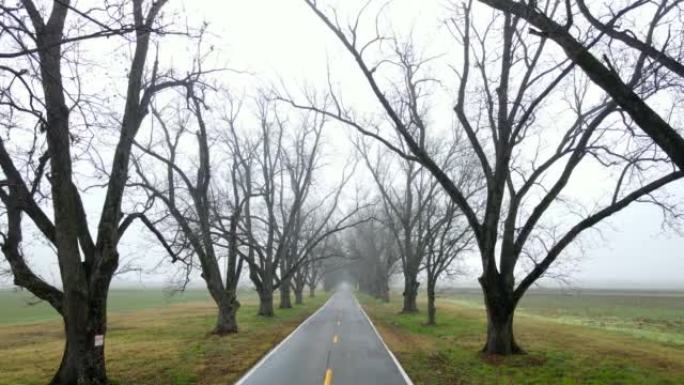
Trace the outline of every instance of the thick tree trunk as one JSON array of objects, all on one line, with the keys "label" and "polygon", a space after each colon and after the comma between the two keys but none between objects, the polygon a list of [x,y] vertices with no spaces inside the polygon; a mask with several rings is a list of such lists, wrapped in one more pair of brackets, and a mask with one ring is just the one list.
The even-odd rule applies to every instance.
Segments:
[{"label": "thick tree trunk", "polygon": [[221,336],[238,332],[238,325],[236,317],[237,312],[240,306],[240,304],[234,296],[227,295],[225,300],[218,303],[218,315],[216,325],[212,333]]},{"label": "thick tree trunk", "polygon": [[263,290],[259,292],[259,298],[260,302],[258,315],[267,317],[271,317],[274,315],[273,296],[273,292],[270,290]]},{"label": "thick tree trunk", "polygon": [[482,286],[484,294],[487,317],[487,337],[485,345],[482,350],[483,353],[493,355],[509,355],[526,353],[517,344],[514,337],[513,328],[513,321],[516,304],[512,296],[512,290],[506,290],[499,285],[495,284],[487,285],[481,277],[480,282]]},{"label": "thick tree trunk", "polygon": [[504,355],[520,354],[525,352],[516,344],[513,332],[513,321],[514,309],[500,308],[491,308],[487,307],[487,341],[482,351],[487,354]]},{"label": "thick tree trunk", "polygon": [[309,285],[309,296],[310,298],[314,298],[316,294],[315,295],[316,287],[315,285]]},{"label": "thick tree trunk", "polygon": [[418,312],[417,303],[417,296],[418,292],[419,282],[417,282],[416,277],[411,274],[405,274],[405,285],[403,295],[403,304],[402,313],[414,313]]},{"label": "thick tree trunk", "polygon": [[65,330],[66,340],[64,352],[59,369],[51,381],[49,385],[108,385],[105,362],[104,349],[104,337],[106,329],[106,297],[98,300],[94,304],[90,304],[86,297],[81,293],[65,301]]},{"label": "thick tree trunk", "polygon": [[296,289],[295,292],[295,304],[299,305],[303,304],[303,288],[299,289]]},{"label": "thick tree trunk", "polygon": [[292,308],[291,295],[290,284],[290,280],[288,279],[282,281],[280,288],[280,301],[279,308],[283,309],[287,309]]},{"label": "thick tree trunk", "polygon": [[236,314],[240,306],[235,290],[226,290],[222,283],[219,279],[220,275],[218,269],[214,270],[208,264],[202,267],[204,271],[211,272],[210,274],[203,274],[208,290],[217,307],[217,321],[212,333],[218,335],[225,335],[235,333],[239,330],[236,318]]},{"label": "thick tree trunk", "polygon": [[428,282],[427,293],[427,325],[436,325],[436,318],[435,295],[435,290],[434,285]]}]

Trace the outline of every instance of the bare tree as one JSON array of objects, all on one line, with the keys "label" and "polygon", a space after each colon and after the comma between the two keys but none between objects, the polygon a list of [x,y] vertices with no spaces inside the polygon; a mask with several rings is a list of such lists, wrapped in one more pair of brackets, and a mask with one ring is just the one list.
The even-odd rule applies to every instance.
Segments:
[{"label": "bare tree", "polygon": [[460,272],[457,263],[463,259],[464,253],[470,248],[472,241],[470,230],[462,220],[462,216],[453,202],[444,203],[440,201],[430,205],[426,211],[427,221],[427,232],[430,236],[428,243],[429,247],[424,262],[427,285],[427,325],[436,325],[436,290],[437,284],[444,274],[451,272],[452,276]]},{"label": "bare tree", "polygon": [[316,246],[307,250],[305,254],[302,255],[298,252],[301,247],[307,244],[310,239],[316,235],[316,229],[318,226],[316,219],[316,215],[312,215],[307,223],[303,226],[297,239],[298,243],[293,249],[294,260],[300,260],[301,262],[298,268],[295,269],[292,275],[292,281],[291,286],[294,292],[295,300],[295,304],[302,304],[303,302],[305,288],[309,286],[309,296],[314,297],[316,288],[322,276],[322,269],[324,261],[333,257],[340,256],[339,250],[335,247],[337,243],[335,234],[326,237]]},{"label": "bare tree", "polygon": [[[213,333],[223,335],[238,332],[236,314],[240,305],[237,299],[237,286],[244,262],[238,252],[238,227],[244,202],[248,197],[241,195],[238,179],[247,161],[241,150],[234,123],[236,116],[229,114],[227,131],[232,147],[226,151],[230,163],[228,175],[232,193],[221,194],[213,177],[217,169],[211,161],[211,150],[214,139],[208,124],[216,123],[206,119],[207,98],[217,99],[218,95],[202,85],[194,84],[187,87],[183,99],[187,105],[178,107],[172,104],[161,110],[151,109],[162,135],[151,134],[149,140],[143,144],[136,143],[142,156],[135,159],[138,180],[130,183],[131,186],[141,188],[148,196],[148,202],[160,202],[162,217],[154,222],[166,221],[170,231],[164,234],[152,225],[148,226],[162,242],[174,261],[178,259],[178,255],[189,249],[198,259],[206,286],[218,309],[218,315]],[[195,137],[197,144],[197,156],[190,156],[188,136]],[[158,179],[153,173],[158,168],[164,177]],[[221,273],[221,257],[225,258],[225,272]],[[143,163],[145,158],[149,158],[151,162]],[[220,250],[225,250],[226,255],[222,256]]]},{"label": "bare tree", "polygon": [[326,266],[326,262],[332,259],[343,257],[339,237],[335,235],[325,239],[319,246],[313,249],[308,261],[305,265],[304,278],[304,282],[308,289],[310,298],[315,297],[317,289],[324,275]]},{"label": "bare tree", "polygon": [[[107,384],[104,341],[107,327],[106,309],[110,282],[119,264],[118,244],[127,227],[122,225],[131,219],[122,218],[122,203],[133,142],[154,96],[163,90],[186,84],[198,75],[192,73],[185,79],[173,79],[162,72],[157,62],[146,75],[146,62],[153,32],[158,31],[159,15],[166,1],[147,2],[136,0],[130,2],[132,13],[123,3],[108,4],[106,11],[84,12],[67,0],[53,1],[48,18],[32,0],[23,0],[15,7],[3,3],[1,20],[3,47],[16,47],[15,51],[0,54],[9,64],[1,66],[3,85],[0,103],[7,132],[0,142],[0,166],[3,172],[0,197],[6,210],[6,229],[2,235],[2,251],[11,268],[15,283],[50,304],[63,317],[66,342],[61,364],[50,384]],[[85,153],[92,153],[94,144],[82,136],[84,129],[94,129],[99,123],[94,116],[108,113],[100,109],[97,114],[88,114],[80,86],[84,80],[78,68],[77,43],[99,36],[118,36],[126,34],[134,51],[129,63],[123,114],[116,122],[118,138],[111,153],[111,160],[103,186],[106,190],[97,227],[97,236],[93,237],[82,199],[82,192],[77,186],[77,173],[73,164]],[[29,267],[21,246],[24,213],[55,250],[58,259],[62,290],[48,283]],[[68,19],[70,15],[87,24],[79,35],[67,35]],[[97,20],[97,16],[109,13],[117,16],[112,25]],[[30,142],[28,163],[22,156],[21,147]],[[22,127],[29,139],[13,131],[12,127]]]},{"label": "bare tree", "polygon": [[429,222],[431,218],[426,214],[426,210],[434,201],[439,191],[437,183],[431,175],[417,163],[402,158],[397,168],[386,150],[378,152],[374,160],[371,159],[370,149],[365,145],[361,139],[356,148],[363,158],[374,180],[382,198],[382,205],[385,211],[386,225],[395,239],[401,260],[401,266],[404,279],[403,302],[402,313],[409,313],[417,312],[417,298],[419,286],[419,275],[424,259],[427,254],[431,237]]},{"label": "bare tree", "polygon": [[[576,26],[575,12],[570,1],[565,2],[565,21],[561,24],[553,20],[555,16],[548,11],[555,8],[553,1],[541,2],[536,1],[520,2],[509,0],[477,0],[516,17],[524,19],[537,29],[530,29],[530,33],[537,35],[543,39],[550,39],[558,44],[573,63],[582,69],[593,82],[604,90],[655,143],[665,152],[680,169],[684,168],[684,139],[670,123],[670,117],[664,118],[650,106],[630,81],[625,81],[605,53],[602,57],[606,63],[602,63],[590,50],[594,43],[585,44],[571,34],[571,29]],[[648,57],[654,64],[652,71],[657,72],[662,67],[679,77],[680,83],[684,75],[681,39],[672,39],[671,32],[682,30],[682,1],[672,0],[647,1],[643,0],[625,2],[622,8],[610,5],[608,20],[604,22],[595,16],[583,0],[576,0],[580,12],[599,33],[599,38],[605,37],[610,42],[617,41],[636,51],[639,57]],[[640,38],[634,30],[620,27],[627,15],[635,12],[640,12],[640,19],[652,15]],[[658,34],[659,29],[667,30]]]},{"label": "bare tree", "polygon": [[[472,238],[467,227],[458,219],[462,217],[454,203],[444,203],[444,195],[434,178],[416,162],[401,158],[399,168],[402,174],[397,173],[396,163],[391,162],[391,153],[387,150],[378,152],[375,160],[371,160],[368,147],[360,137],[357,147],[379,189],[385,211],[386,225],[393,235],[400,253],[404,278],[404,300],[402,312],[407,313],[417,311],[416,301],[419,275],[424,270],[426,274],[426,288],[428,299],[428,324],[435,324],[435,288],[440,277],[468,247]],[[438,150],[439,144],[435,143],[431,151],[435,157],[442,157],[442,169],[461,175],[456,182],[462,191],[476,192],[472,171],[475,166],[471,157],[456,157],[459,141],[455,140],[453,144],[445,150]]]},{"label": "bare tree", "polygon": [[369,217],[373,219],[356,227],[345,234],[344,242],[345,246],[344,254],[346,262],[337,267],[337,270],[349,271],[356,281],[361,291],[385,302],[390,302],[390,289],[389,285],[391,277],[397,272],[400,259],[400,254],[395,237],[388,226],[387,211],[379,204],[374,206],[369,206],[362,215]]},{"label": "bare tree", "polygon": [[[302,266],[313,249],[328,237],[353,225],[350,221],[357,208],[345,213],[339,209],[343,189],[352,174],[345,171],[338,186],[328,192],[313,190],[315,172],[320,166],[322,130],[327,120],[321,115],[311,113],[304,116],[294,124],[281,115],[273,101],[263,98],[259,100],[260,146],[257,164],[260,180],[252,180],[247,190],[259,192],[245,203],[244,231],[249,253],[242,253],[249,266],[250,278],[255,285],[260,298],[260,315],[273,316],[273,291],[282,288],[283,297],[288,301],[292,274]],[[302,227],[307,223],[311,226],[306,237],[302,237]]]},{"label": "bare tree", "polygon": [[[300,268],[295,271],[292,275],[292,281],[291,286],[294,293],[295,300],[295,304],[304,304],[304,291],[306,287],[307,283],[307,279],[309,272],[310,266],[312,263],[308,261],[305,261]],[[308,258],[312,256],[308,256]]]},{"label": "bare tree", "polygon": [[[400,44],[397,39],[383,35],[381,26],[376,24],[375,34],[366,40],[359,33],[359,25],[368,6],[364,7],[353,22],[344,25],[334,14],[326,13],[318,2],[305,0],[312,11],[336,36],[354,60],[399,141],[358,121],[337,95],[332,98],[338,102],[330,108],[294,102],[299,108],[312,109],[352,126],[364,135],[375,138],[403,158],[416,161],[430,171],[465,217],[472,232],[481,258],[482,274],[479,280],[483,290],[487,314],[487,338],[483,351],[489,354],[509,354],[522,352],[513,336],[513,317],[518,302],[529,288],[547,272],[561,254],[580,234],[634,202],[643,201],[654,202],[654,191],[684,176],[683,172],[671,172],[670,160],[653,153],[652,146],[624,137],[622,131],[610,129],[626,123],[616,111],[617,103],[590,97],[588,84],[581,75],[572,71],[574,63],[541,61],[548,40],[527,41],[522,38],[526,25],[520,17],[508,13],[491,19],[484,28],[477,28],[471,23],[472,1],[458,6],[450,26],[463,51],[463,65],[456,73],[460,79],[454,111],[472,152],[477,157],[484,194],[469,197],[438,163],[425,145],[429,126],[419,113],[422,103],[414,96],[424,94],[430,83],[422,67],[425,62],[411,44]],[[561,195],[573,175],[579,175],[579,164],[590,164],[594,167],[603,167],[606,175],[604,183],[614,182],[613,192],[597,200],[592,209]],[[645,53],[632,68],[629,87],[646,99],[657,91],[644,78]],[[385,66],[402,69],[398,80],[386,87],[379,80]],[[566,102],[567,107],[559,110],[551,107],[550,100]],[[563,8],[563,0],[547,5],[548,12]],[[389,41],[394,50],[389,54],[381,47]],[[402,99],[406,109],[397,109],[396,98]]]},{"label": "bare tree", "polygon": [[307,264],[305,283],[308,288],[309,296],[310,298],[314,298],[316,295],[316,291],[323,277],[322,271],[323,263],[322,261],[314,261]]}]

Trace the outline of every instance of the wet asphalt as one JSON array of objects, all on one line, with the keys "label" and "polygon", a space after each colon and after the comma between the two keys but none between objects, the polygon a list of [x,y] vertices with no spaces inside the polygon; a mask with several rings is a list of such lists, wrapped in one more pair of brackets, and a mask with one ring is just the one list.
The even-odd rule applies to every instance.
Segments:
[{"label": "wet asphalt", "polygon": [[317,312],[303,323],[287,338],[244,376],[236,385],[406,385],[412,385],[398,364],[379,337],[350,290],[338,290]]}]

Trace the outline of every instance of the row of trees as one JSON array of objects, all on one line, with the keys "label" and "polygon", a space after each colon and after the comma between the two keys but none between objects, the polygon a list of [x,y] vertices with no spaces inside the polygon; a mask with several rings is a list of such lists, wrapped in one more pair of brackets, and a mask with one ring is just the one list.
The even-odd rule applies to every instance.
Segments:
[{"label": "row of trees", "polygon": [[[667,216],[675,208],[656,192],[684,176],[681,170],[684,142],[673,126],[682,120],[676,104],[681,95],[682,40],[671,36],[680,32],[682,10],[680,1],[641,1],[612,4],[608,10],[592,10],[582,1],[510,1],[488,0],[455,2],[445,25],[460,50],[459,60],[446,65],[452,70],[444,75],[430,66],[435,60],[414,39],[397,37],[383,20],[386,7],[371,0],[348,22],[336,9],[312,0],[304,0],[315,16],[330,30],[354,63],[377,105],[373,119],[363,120],[355,105],[320,106],[313,100],[288,99],[297,108],[316,111],[357,130],[359,134],[374,140],[411,165],[404,168],[409,184],[413,170],[430,173],[450,202],[440,219],[449,224],[451,208],[463,216],[481,260],[481,282],[487,313],[487,337],[483,352],[504,355],[523,352],[514,339],[513,323],[516,306],[529,288],[558,265],[556,261],[579,236],[598,223],[635,202],[656,203]],[[399,252],[405,272],[404,310],[412,310],[416,261],[428,257],[420,224],[415,229],[407,207],[421,204],[425,196],[412,191],[428,191],[430,184],[403,188],[398,208],[378,172],[373,173],[383,197],[404,233],[405,247]],[[440,97],[452,97],[454,147],[460,144],[475,161],[468,167],[451,168],[433,142],[438,141],[445,127]],[[568,186],[588,181],[587,169],[599,174],[602,182],[592,198],[573,195]],[[335,101],[343,101],[341,90],[331,86],[328,92]],[[461,183],[464,175],[470,175],[474,185]],[[601,52],[604,63],[597,60],[592,51]],[[666,115],[661,115],[650,105],[658,105]],[[497,9],[491,12],[483,3]]]},{"label": "row of trees", "polygon": [[[434,324],[436,311],[435,302],[437,281],[446,273],[457,274],[462,267],[460,263],[470,248],[472,237],[460,212],[441,191],[435,179],[417,163],[404,159],[394,159],[385,148],[373,148],[360,136],[356,143],[357,152],[365,164],[378,192],[377,204],[367,216],[374,221],[359,229],[348,238],[348,256],[355,262],[360,289],[389,302],[389,280],[395,270],[400,271],[403,278],[403,313],[414,313],[418,311],[417,301],[421,277],[425,278],[428,303],[428,324]],[[465,189],[473,187],[468,156],[463,157],[455,146],[444,149],[435,149],[435,153],[440,153],[442,167],[458,171],[461,177],[458,183]]]},{"label": "row of trees", "polygon": [[[49,9],[26,0],[14,6],[2,3],[2,92],[0,96],[3,131],[0,143],[2,222],[2,250],[15,284],[50,304],[64,319],[66,342],[62,362],[50,384],[107,384],[104,341],[107,330],[107,301],[110,283],[120,266],[119,241],[133,229],[146,230],[184,272],[187,281],[198,270],[218,310],[214,333],[223,335],[237,332],[238,284],[245,270],[259,295],[261,316],[272,316],[274,293],[280,291],[280,307],[291,307],[290,290],[294,290],[297,303],[302,301],[305,286],[313,295],[323,273],[322,260],[336,253],[334,235],[364,220],[357,215],[361,205],[343,203],[343,191],[354,170],[350,163],[336,183],[324,183],[322,172],[326,166],[323,131],[329,119],[319,113],[291,111],[263,93],[255,97],[234,97],[221,86],[222,70],[202,68],[208,57],[202,51],[203,29],[176,31],[163,12],[167,1],[131,0],[85,9],[64,0],[54,1]],[[57,257],[61,284],[53,284],[40,277],[44,269],[32,269],[31,254],[35,247],[24,247],[23,234],[37,232]],[[175,38],[187,41],[199,51],[185,69],[164,67],[162,46]],[[103,56],[95,40],[104,37],[116,38],[125,48],[112,54],[112,68],[94,58]],[[126,71],[123,88],[101,68]],[[91,208],[101,198],[101,211]]]},{"label": "row of trees", "polygon": [[[207,287],[220,310],[215,332],[221,334],[236,332],[237,286],[245,264],[260,299],[260,315],[273,316],[273,292],[280,291],[280,308],[291,308],[290,290],[294,289],[298,303],[307,282],[313,289],[320,278],[319,260],[327,256],[328,237],[353,225],[352,218],[357,209],[348,207],[346,215],[340,212],[340,198],[352,172],[345,173],[336,187],[326,190],[314,187],[322,164],[322,131],[326,121],[319,114],[307,113],[295,116],[279,109],[277,104],[263,95],[254,101],[256,126],[241,127],[239,116],[242,106],[228,94],[205,88],[200,92],[189,86],[184,96],[160,110],[153,107],[154,124],[145,143],[135,142],[139,155],[133,161],[137,175],[129,181],[129,186],[146,194],[144,210],[137,214],[164,246],[173,261],[182,260],[191,269],[196,258]],[[228,104],[228,108],[208,107],[212,101]]]},{"label": "row of trees", "polygon": [[[298,98],[286,92],[236,98],[221,86],[222,72],[203,68],[206,56],[200,52],[184,69],[165,68],[163,44],[179,37],[202,49],[203,29],[175,31],[163,12],[167,1],[130,0],[82,10],[67,0],[55,0],[47,11],[30,0],[22,0],[16,5],[2,4],[0,37],[2,132],[0,139],[2,250],[16,284],[49,303],[64,319],[66,350],[52,384],[107,384],[104,349],[108,288],[120,265],[119,242],[133,228],[146,228],[188,279],[197,268],[219,310],[214,332],[221,335],[237,332],[238,284],[244,271],[258,292],[261,316],[273,316],[276,292],[283,308],[302,301],[307,285],[312,295],[322,277],[355,278],[361,289],[388,301],[390,276],[400,269],[403,277],[403,312],[416,312],[420,280],[426,280],[428,323],[435,323],[435,292],[439,279],[458,269],[460,259],[469,249],[480,255],[482,288],[487,312],[486,354],[522,353],[512,333],[515,308],[528,289],[555,267],[580,234],[634,202],[655,203],[668,215],[676,208],[659,193],[662,187],[682,178],[684,142],[674,127],[681,121],[676,102],[682,96],[681,39],[671,39],[668,23],[681,23],[681,1],[671,0],[629,2],[606,11],[589,8],[585,1],[536,1],[472,0],[453,4],[444,25],[459,50],[457,57],[423,55],[417,40],[392,35],[382,16],[387,7],[371,0],[347,23],[336,10],[313,0],[303,1],[337,39],[368,87],[374,105],[345,105],[343,92],[330,81],[325,97]],[[355,166],[347,165],[334,179],[325,177],[324,127],[332,123],[352,127],[358,134],[352,142],[373,186],[375,200],[343,199]],[[45,281],[26,260],[23,233],[36,231],[57,257],[62,287]],[[127,48],[116,54],[114,66],[128,75],[124,80],[110,75],[111,85],[92,81],[110,74],[84,56],[102,57],[95,42],[104,37],[118,39]],[[590,197],[576,195],[570,186],[587,181],[589,169],[603,180]],[[95,190],[101,192],[101,210],[91,209]],[[450,71],[437,71],[437,60],[443,60]],[[444,112],[444,99],[453,101]]]}]

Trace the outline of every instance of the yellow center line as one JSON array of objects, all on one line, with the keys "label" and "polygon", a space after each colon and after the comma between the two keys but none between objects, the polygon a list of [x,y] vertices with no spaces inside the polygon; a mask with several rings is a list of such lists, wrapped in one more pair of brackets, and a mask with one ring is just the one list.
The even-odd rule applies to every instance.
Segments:
[{"label": "yellow center line", "polygon": [[337,344],[339,340],[338,334],[337,336],[336,334],[333,338],[333,344]]},{"label": "yellow center line", "polygon": [[333,377],[332,369],[327,369],[326,373],[324,378],[323,385],[331,385],[332,383],[332,375]]}]

